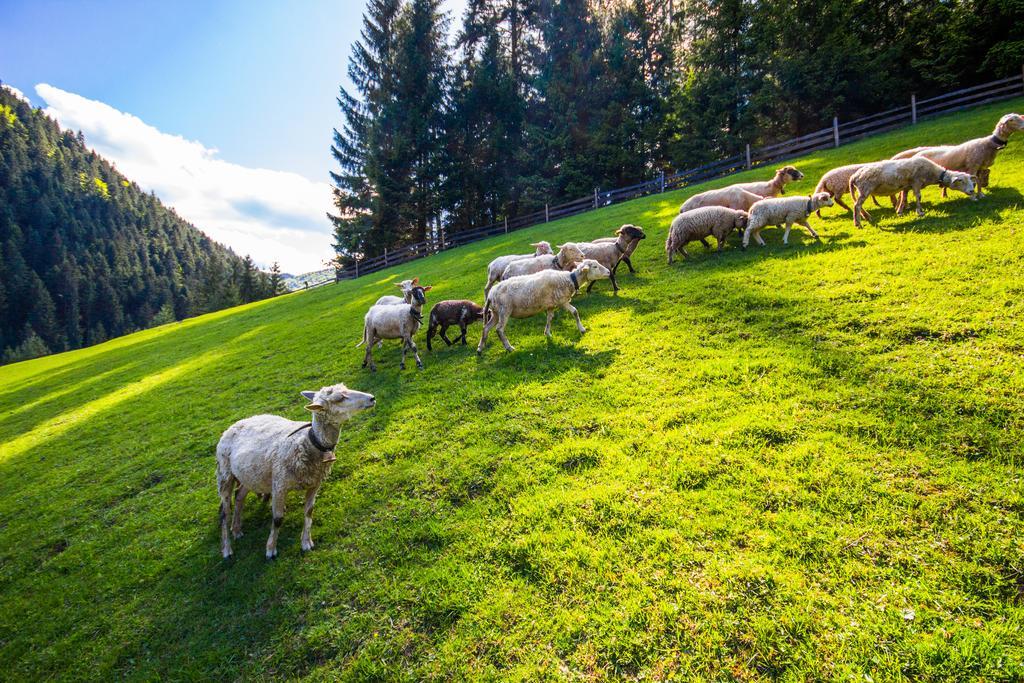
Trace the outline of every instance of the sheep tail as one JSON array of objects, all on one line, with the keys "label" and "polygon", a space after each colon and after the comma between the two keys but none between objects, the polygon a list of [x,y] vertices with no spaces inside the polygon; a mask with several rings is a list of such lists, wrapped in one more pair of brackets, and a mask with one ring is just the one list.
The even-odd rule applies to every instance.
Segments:
[{"label": "sheep tail", "polygon": [[368,330],[366,326],[364,326],[364,333],[362,339],[357,343],[355,347],[358,348],[367,342],[367,340]]},{"label": "sheep tail", "polygon": [[482,313],[482,321],[485,326],[488,321],[488,316],[490,312],[491,305],[491,301],[489,297],[485,300],[485,304]]}]

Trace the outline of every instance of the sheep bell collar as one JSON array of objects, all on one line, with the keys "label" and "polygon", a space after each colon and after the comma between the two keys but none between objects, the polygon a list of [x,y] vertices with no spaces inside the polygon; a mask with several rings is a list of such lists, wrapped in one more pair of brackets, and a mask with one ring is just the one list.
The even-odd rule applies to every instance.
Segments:
[{"label": "sheep bell collar", "polygon": [[812,207],[813,197],[808,199],[806,207],[806,212],[809,216],[812,212]]},{"label": "sheep bell collar", "polygon": [[410,308],[410,316],[418,323],[422,323],[422,315],[414,308]]},{"label": "sheep bell collar", "polygon": [[944,169],[940,174],[938,181],[938,184],[943,187],[947,187],[946,182],[946,178],[948,171]]},{"label": "sheep bell collar", "polygon": [[576,292],[579,290],[579,282],[575,272],[570,272],[570,278],[574,286]]},{"label": "sheep bell collar", "polygon": [[302,425],[289,434],[289,437],[305,429],[309,430],[306,435],[306,439],[313,448],[321,453],[322,457],[322,462],[326,463],[336,460],[334,450],[336,443],[329,446],[320,441],[312,428],[312,423],[310,422]]},{"label": "sheep bell collar", "polygon": [[998,151],[1004,148],[1008,145],[1008,141],[1001,138],[994,134],[990,138],[990,140]]}]

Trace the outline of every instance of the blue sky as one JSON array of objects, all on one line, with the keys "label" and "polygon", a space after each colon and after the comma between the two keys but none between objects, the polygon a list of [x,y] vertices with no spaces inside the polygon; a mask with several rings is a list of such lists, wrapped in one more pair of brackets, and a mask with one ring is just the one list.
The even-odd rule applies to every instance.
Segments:
[{"label": "blue sky", "polygon": [[[296,194],[308,197],[324,191],[332,165],[329,149],[332,129],[340,123],[335,97],[345,76],[350,45],[360,37],[363,0],[246,1],[104,2],[0,1],[0,80],[24,93],[34,105],[47,107],[63,126],[84,130],[88,143],[211,235],[265,264],[277,254],[273,240],[282,241],[282,266],[294,270],[317,267],[329,238],[329,224],[320,218],[329,206],[321,201],[306,211],[306,219],[297,219]],[[244,171],[267,169],[279,175],[260,176],[258,197],[238,197],[238,187],[227,187],[217,194],[209,186],[233,177],[238,182],[255,179]],[[144,167],[141,156],[173,159],[185,171],[173,183],[161,174],[166,162]],[[280,206],[265,194],[278,184],[288,188],[292,198],[282,197]],[[205,176],[207,187],[181,187],[187,177]],[[465,0],[449,0],[445,6],[459,16]],[[305,255],[293,254],[299,233]],[[242,216],[254,222],[250,237]],[[310,182],[300,189],[298,176]],[[146,155],[135,152],[149,145]]]}]

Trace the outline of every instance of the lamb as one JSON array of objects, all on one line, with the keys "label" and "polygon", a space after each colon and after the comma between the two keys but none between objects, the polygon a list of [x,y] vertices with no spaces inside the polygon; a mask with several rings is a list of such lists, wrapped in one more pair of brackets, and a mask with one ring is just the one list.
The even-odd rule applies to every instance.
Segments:
[{"label": "lamb", "polygon": [[[635,250],[637,244],[646,237],[642,228],[632,225],[626,225],[619,229],[617,238],[612,242],[590,243],[576,243],[584,258],[593,259],[602,265],[610,271],[610,278],[614,292],[619,289],[615,278],[615,274],[619,263],[626,253]],[[588,294],[594,285],[594,281],[590,281],[587,290]]]},{"label": "lamb", "polygon": [[983,196],[982,187],[988,185],[988,175],[981,183],[981,174],[992,166],[998,152],[1007,146],[1009,138],[1013,133],[1024,130],[1024,118],[1020,114],[1010,113],[1000,118],[991,135],[970,140],[958,145],[948,146],[920,147],[902,152],[894,156],[893,160],[917,157],[923,157],[935,162],[942,167],[950,171],[964,172],[979,179],[974,185],[973,198],[977,199]]},{"label": "lamb", "polygon": [[583,284],[609,277],[611,271],[592,259],[583,259],[571,272],[548,270],[529,275],[519,276],[504,280],[493,287],[484,306],[484,326],[477,350],[478,354],[482,353],[490,330],[494,327],[507,352],[515,351],[503,333],[510,317],[527,318],[544,310],[547,314],[545,336],[551,337],[550,328],[555,309],[563,308],[571,313],[575,318],[580,334],[587,332],[582,324],[577,310],[569,302]]},{"label": "lamb", "polygon": [[[912,189],[915,194],[917,215],[924,216],[920,201],[920,192],[923,187],[936,184],[958,190],[967,194],[972,194],[974,190],[974,181],[968,173],[946,170],[934,162],[921,156],[915,156],[909,159],[891,160],[869,163],[854,173],[849,182],[849,188],[854,201],[854,223],[857,228],[861,226],[861,215],[874,224],[871,217],[863,207],[864,201],[870,194],[892,195]],[[906,202],[905,193],[897,209],[897,214],[901,214]]]},{"label": "lamb", "polygon": [[802,180],[805,175],[792,166],[786,166],[777,170],[772,180],[768,181],[734,184],[729,187],[744,190],[763,197],[773,197],[783,194],[785,185],[789,182]]},{"label": "lamb", "polygon": [[539,256],[516,260],[509,264],[501,276],[502,281],[512,277],[536,273],[545,270],[570,270],[578,263],[584,259],[583,253],[574,243],[569,243],[558,246],[559,252],[554,256]]},{"label": "lamb", "polygon": [[306,407],[312,414],[312,422],[302,423],[274,415],[259,415],[238,421],[224,432],[216,448],[218,492],[220,499],[221,550],[224,560],[233,554],[228,529],[228,517],[234,497],[231,531],[236,540],[242,536],[241,520],[245,498],[249,492],[270,496],[273,521],[266,547],[266,559],[277,557],[277,538],[284,517],[286,493],[293,490],[305,491],[304,524],[301,540],[302,551],[308,551],[315,547],[311,538],[312,512],[316,496],[335,459],[334,449],[339,440],[340,424],[354,415],[375,405],[374,395],[349,389],[343,384],[322,387],[318,392],[304,391],[300,394],[310,402]]},{"label": "lamb", "polygon": [[384,339],[401,339],[403,343],[400,367],[404,371],[406,354],[409,349],[414,353],[417,367],[422,370],[423,365],[413,338],[422,323],[421,309],[426,300],[425,293],[433,287],[416,285],[411,291],[412,303],[392,305],[373,305],[364,317],[364,328],[363,339],[356,346],[367,345],[362,367],[368,367],[375,372],[376,368],[372,355],[373,344]]},{"label": "lamb", "polygon": [[788,245],[788,239],[793,223],[801,225],[807,229],[814,238],[820,241],[819,235],[807,222],[808,216],[823,206],[832,206],[834,202],[830,194],[826,192],[818,192],[809,197],[801,196],[782,198],[766,198],[755,204],[749,212],[749,219],[743,236],[742,245],[744,249],[748,246],[751,234],[762,247],[766,245],[759,232],[766,226],[786,224],[783,243]]},{"label": "lamb", "polygon": [[549,255],[553,254],[550,243],[546,241],[539,241],[541,242],[531,244],[535,249],[534,254],[514,255],[501,256],[491,261],[488,267],[488,279],[485,288],[485,296],[489,291],[493,284],[501,280],[502,274],[509,264],[517,260],[532,258],[536,256]]},{"label": "lamb", "polygon": [[461,331],[460,337],[462,345],[466,345],[467,325],[483,319],[483,308],[471,300],[451,300],[438,302],[430,309],[427,337],[427,345],[428,351],[432,351],[432,339],[439,328],[440,338],[450,347],[453,343],[446,335],[448,327],[452,325],[458,325]]},{"label": "lamb", "polygon": [[[631,274],[635,274],[635,270],[631,262],[630,257],[635,250],[639,243],[638,239],[630,242],[622,256],[621,261],[626,264]],[[627,224],[620,227],[616,232],[616,237],[603,237],[590,241],[595,244],[606,243],[611,243],[617,241],[619,235],[621,235],[623,230],[628,227],[641,228]]]},{"label": "lamb", "polygon": [[375,305],[384,305],[407,304],[411,303],[411,295],[412,289],[418,282],[418,277],[411,280],[406,279],[395,285],[403,291],[403,296],[385,295],[380,297],[375,303]]},{"label": "lamb", "polygon": [[695,195],[686,200],[679,209],[679,214],[698,208],[713,206],[718,206],[747,212],[753,204],[760,200],[763,196],[746,190],[739,186],[733,185],[724,188],[706,191]]},{"label": "lamb", "polygon": [[713,235],[717,241],[717,251],[721,252],[728,236],[733,229],[744,229],[747,225],[749,216],[747,212],[719,206],[708,206],[691,210],[678,215],[673,219],[666,242],[665,247],[669,265],[673,264],[674,254],[678,252],[688,259],[685,245],[694,240],[699,240],[707,249],[711,249],[705,238]]}]

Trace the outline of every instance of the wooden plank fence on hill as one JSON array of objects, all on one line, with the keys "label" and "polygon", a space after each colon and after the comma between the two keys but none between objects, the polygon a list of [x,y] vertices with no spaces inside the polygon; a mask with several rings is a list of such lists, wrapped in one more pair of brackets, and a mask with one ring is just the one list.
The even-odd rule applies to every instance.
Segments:
[{"label": "wooden plank fence on hill", "polygon": [[436,240],[421,242],[386,251],[380,256],[362,260],[338,272],[335,279],[323,281],[308,288],[314,288],[345,279],[355,278],[473,242],[644,196],[682,188],[759,166],[778,162],[815,151],[838,146],[907,125],[913,125],[921,120],[971,107],[1024,95],[1024,68],[1021,74],[958,90],[921,100],[912,95],[908,104],[843,123],[834,117],[832,126],[784,141],[754,148],[747,144],[744,153],[697,167],[670,174],[661,174],[656,178],[618,189],[606,190],[595,189],[591,195],[514,217],[493,224],[442,236]]}]

